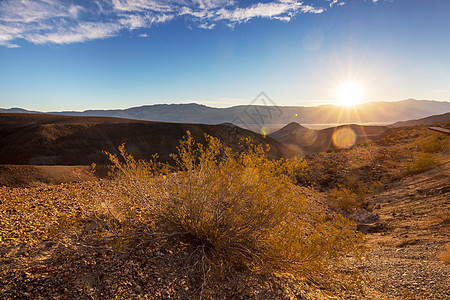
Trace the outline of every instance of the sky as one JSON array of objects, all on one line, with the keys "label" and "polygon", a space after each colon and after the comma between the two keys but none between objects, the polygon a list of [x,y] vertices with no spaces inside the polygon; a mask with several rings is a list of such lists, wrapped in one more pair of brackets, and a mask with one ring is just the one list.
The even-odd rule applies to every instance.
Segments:
[{"label": "sky", "polygon": [[357,86],[359,90],[344,91],[344,97],[351,98],[358,91],[354,102],[385,101],[403,100],[408,98],[450,101],[450,0],[269,0],[263,1],[207,0],[0,0],[0,108],[20,107],[31,110],[49,111],[126,108],[135,106],[168,103],[199,103],[215,107],[225,107],[248,104],[263,91],[278,105],[313,106],[324,104],[338,104],[343,86]]}]

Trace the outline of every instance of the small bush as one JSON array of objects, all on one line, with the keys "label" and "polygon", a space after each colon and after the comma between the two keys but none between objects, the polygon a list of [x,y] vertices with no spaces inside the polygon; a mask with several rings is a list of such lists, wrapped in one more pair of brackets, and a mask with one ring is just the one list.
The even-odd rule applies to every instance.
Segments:
[{"label": "small bush", "polygon": [[359,200],[359,196],[350,189],[344,186],[340,185],[339,187],[334,188],[330,190],[328,197],[329,203],[331,207],[338,210],[342,210],[346,212],[352,212],[356,210],[361,207],[361,201]]},{"label": "small bush", "polygon": [[296,183],[306,164],[302,159],[284,160],[270,160],[267,156],[267,149],[247,141],[242,144],[242,151],[238,153],[224,147],[217,138],[206,136],[206,145],[196,144],[189,133],[180,143],[177,154],[171,155],[177,166],[176,171],[154,160],[149,162],[137,161],[126,152],[123,145],[119,148],[120,156],[108,154],[119,177],[115,186],[118,192],[97,208],[96,213],[107,224],[106,228],[118,236],[134,234],[144,239],[175,239],[192,245],[202,258],[200,262],[190,262],[203,272],[205,280],[215,274],[222,276],[232,274],[239,270],[246,270],[271,274],[282,271],[300,275],[317,281],[331,279],[325,275],[335,266],[343,266],[345,255],[352,254],[360,258],[365,250],[361,245],[362,235],[353,231],[354,223],[338,215],[334,217],[324,215],[301,193]]},{"label": "small bush", "polygon": [[423,139],[418,142],[419,147],[421,148],[423,152],[428,153],[438,153],[445,149],[446,143],[446,138],[447,138],[444,134],[434,133],[432,135]]},{"label": "small bush", "polygon": [[437,165],[437,161],[433,154],[420,152],[421,153],[417,153],[413,159],[413,161],[408,167],[409,171],[412,173],[419,173],[424,172],[431,169]]}]

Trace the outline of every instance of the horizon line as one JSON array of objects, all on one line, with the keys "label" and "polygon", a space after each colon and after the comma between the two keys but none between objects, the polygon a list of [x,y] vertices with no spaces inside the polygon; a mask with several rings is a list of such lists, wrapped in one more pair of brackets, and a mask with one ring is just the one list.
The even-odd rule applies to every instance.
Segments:
[{"label": "horizon line", "polygon": [[[410,101],[422,101],[445,102],[450,102],[450,100],[438,100],[424,99],[406,98],[408,99],[396,100],[378,100],[363,102],[352,106],[338,105],[334,103],[325,102],[317,105],[275,105],[263,105],[253,104],[254,100],[249,104],[239,104],[228,106],[210,106],[201,102],[214,102],[212,101],[186,102],[158,103],[150,104],[143,104],[139,105],[120,108],[92,108],[81,110],[73,110],[69,109],[65,110],[56,110],[48,111],[32,109],[20,107],[12,107],[6,108],[0,107],[0,111],[5,110],[19,109],[31,112],[50,113],[73,112],[77,112],[81,113],[89,111],[104,111],[125,110],[135,108],[147,107],[152,106],[175,105],[193,105],[193,104],[210,108],[222,109],[226,109],[235,107],[248,106],[262,106],[285,107],[303,107],[308,108],[324,106],[330,106],[339,107],[345,109],[353,109],[366,104],[373,103],[397,102]],[[309,100],[312,101],[317,101],[315,100]]]}]

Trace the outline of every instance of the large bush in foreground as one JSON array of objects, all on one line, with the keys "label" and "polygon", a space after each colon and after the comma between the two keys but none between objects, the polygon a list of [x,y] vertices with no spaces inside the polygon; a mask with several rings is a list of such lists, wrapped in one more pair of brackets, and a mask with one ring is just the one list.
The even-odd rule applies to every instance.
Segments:
[{"label": "large bush in foreground", "polygon": [[207,136],[205,145],[195,143],[189,133],[180,143],[177,153],[172,156],[176,164],[176,168],[153,161],[137,161],[120,146],[120,156],[108,154],[119,176],[116,187],[120,191],[96,211],[96,215],[107,221],[107,227],[118,236],[139,236],[143,241],[177,239],[181,242],[190,243],[202,259],[192,264],[200,266],[205,276],[230,274],[238,270],[248,270],[271,274],[282,271],[314,279],[321,278],[332,266],[341,265],[343,256],[352,253],[359,257],[362,249],[359,244],[361,237],[352,230],[353,223],[339,216],[333,217],[324,215],[318,207],[301,194],[296,182],[305,166],[305,162],[299,159],[287,160],[270,160],[263,146],[244,142],[241,151],[237,153],[223,146],[217,138]]}]

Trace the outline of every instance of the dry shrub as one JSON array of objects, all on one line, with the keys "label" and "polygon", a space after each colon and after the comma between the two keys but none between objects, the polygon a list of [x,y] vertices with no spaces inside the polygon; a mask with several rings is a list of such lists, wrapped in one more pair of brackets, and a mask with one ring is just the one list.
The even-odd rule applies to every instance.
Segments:
[{"label": "dry shrub", "polygon": [[431,169],[436,166],[438,162],[433,154],[420,152],[421,153],[417,153],[413,159],[413,162],[410,163],[408,167],[409,172],[414,173],[419,173],[424,172]]},{"label": "dry shrub", "polygon": [[242,269],[262,274],[274,274],[278,272],[287,272],[318,281],[328,281],[332,276],[327,276],[333,267],[343,267],[346,256],[351,254],[360,259],[365,249],[361,245],[362,235],[353,231],[354,223],[338,215],[334,217],[326,216],[315,208],[299,191],[296,181],[306,163],[300,159],[284,160],[269,160],[266,154],[268,150],[259,145],[254,145],[247,141],[242,144],[242,151],[237,153],[223,146],[217,138],[206,136],[206,145],[196,144],[189,132],[178,148],[178,153],[171,155],[177,166],[177,171],[154,160],[149,162],[137,161],[126,152],[123,145],[119,148],[120,156],[108,154],[119,176],[115,186],[121,194],[108,198],[109,203],[96,210],[96,214],[102,218],[114,235],[139,237],[143,243],[147,241],[174,239],[193,245],[194,252],[202,257],[201,261],[187,262],[200,269],[205,280],[218,276],[222,278]]},{"label": "dry shrub", "polygon": [[428,153],[438,153],[444,150],[446,146],[447,138],[444,134],[436,133],[433,132],[432,134],[426,137],[425,137],[418,141],[418,145],[422,150],[423,152]]},{"label": "dry shrub", "polygon": [[356,210],[361,207],[360,195],[358,195],[350,189],[344,186],[340,185],[339,187],[334,188],[330,190],[328,195],[329,205],[333,208],[337,210],[342,210],[345,212],[352,212]]},{"label": "dry shrub", "polygon": [[440,260],[445,262],[450,263],[450,243],[449,243],[445,245],[447,246],[446,247],[445,251],[441,252],[439,255]]}]

